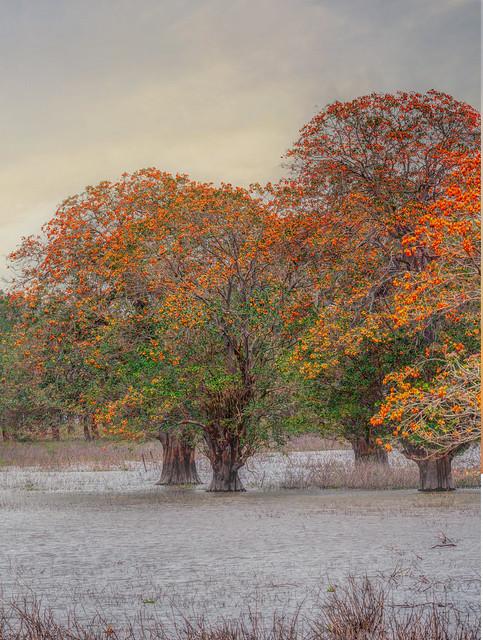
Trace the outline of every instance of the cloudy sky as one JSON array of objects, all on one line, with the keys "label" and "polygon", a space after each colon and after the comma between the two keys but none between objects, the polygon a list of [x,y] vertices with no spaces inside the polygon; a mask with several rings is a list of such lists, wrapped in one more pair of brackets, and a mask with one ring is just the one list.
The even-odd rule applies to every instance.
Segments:
[{"label": "cloudy sky", "polygon": [[5,257],[24,235],[37,232],[63,198],[103,179],[114,179],[123,172],[149,166],[189,173],[193,178],[243,184],[277,178],[282,174],[281,156],[295,139],[302,124],[327,103],[377,91],[438,89],[480,107],[480,1],[472,0],[2,0],[0,8],[0,276],[5,277]]}]

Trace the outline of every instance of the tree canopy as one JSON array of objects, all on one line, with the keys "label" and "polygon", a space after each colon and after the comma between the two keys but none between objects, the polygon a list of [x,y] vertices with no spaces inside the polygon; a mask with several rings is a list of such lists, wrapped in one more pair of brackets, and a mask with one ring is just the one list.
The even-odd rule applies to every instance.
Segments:
[{"label": "tree canopy", "polygon": [[238,471],[260,447],[283,441],[296,429],[341,435],[352,443],[357,459],[371,456],[382,461],[395,444],[416,461],[451,455],[479,437],[480,129],[479,113],[443,92],[375,94],[329,105],[306,124],[287,156],[289,175],[276,184],[247,188],[198,182],[150,168],[93,186],[63,202],[39,235],[26,238],[10,258],[15,277],[11,290],[2,297],[0,311],[3,424],[58,425],[73,416],[87,421],[104,436],[138,439],[169,432],[205,449],[213,470],[212,490],[242,490]]}]

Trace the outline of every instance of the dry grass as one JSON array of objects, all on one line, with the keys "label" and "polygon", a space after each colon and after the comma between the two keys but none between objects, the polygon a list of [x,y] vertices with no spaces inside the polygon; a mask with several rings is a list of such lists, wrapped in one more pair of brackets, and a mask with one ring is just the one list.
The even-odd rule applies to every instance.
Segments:
[{"label": "dry grass", "polygon": [[160,464],[161,460],[161,445],[155,441],[138,444],[100,440],[95,441],[76,440],[44,441],[27,443],[7,442],[0,443],[0,468],[9,466],[22,467],[30,467],[48,471],[65,470],[75,468],[83,468],[95,471],[121,469],[131,462],[143,463],[143,457],[146,462]]},{"label": "dry grass", "polygon": [[342,439],[330,438],[324,438],[314,433],[309,433],[291,438],[284,448],[284,451],[289,452],[299,452],[322,451],[347,449],[350,450],[351,448],[350,444],[346,441]]},{"label": "dry grass", "polygon": [[[367,463],[355,466],[350,455],[344,460],[322,460],[320,455],[310,456],[310,452],[340,450],[341,442],[325,440],[309,434],[294,440],[292,444],[287,445],[286,452],[300,452],[302,455],[284,458],[284,467],[273,482],[264,480],[264,460],[259,464],[260,468],[250,484],[262,488],[307,489],[311,488],[330,489],[415,489],[420,485],[417,464],[403,460],[401,464],[384,465]],[[0,443],[0,468],[33,469],[40,471],[70,471],[75,470],[102,471],[139,469],[152,470],[161,468],[162,446],[155,440],[144,443],[117,442],[107,441],[64,440],[59,442],[47,441],[27,443],[9,442]],[[453,473],[456,485],[461,488],[480,487],[480,470],[476,465],[468,468],[454,468]],[[199,469],[207,465],[207,461],[199,454]]]},{"label": "dry grass", "polygon": [[418,604],[394,604],[388,584],[379,581],[373,582],[366,578],[359,580],[349,578],[345,586],[336,588],[318,603],[316,610],[310,619],[298,613],[290,616],[275,616],[268,620],[258,613],[249,613],[236,619],[223,619],[217,623],[208,623],[202,615],[194,620],[176,618],[168,627],[152,617],[148,619],[140,615],[130,622],[117,625],[99,614],[87,624],[73,614],[69,615],[66,622],[59,622],[51,610],[42,608],[37,601],[15,601],[0,609],[0,640],[7,640],[117,640],[478,640],[480,636],[480,622],[478,614],[472,611],[462,614],[450,603],[428,601]]},{"label": "dry grass", "polygon": [[[357,465],[336,461],[321,462],[308,460],[301,464],[289,461],[280,488],[293,489],[307,489],[311,488],[328,489],[362,489],[371,490],[412,489],[419,488],[419,472],[416,464],[392,465],[383,465],[375,463],[366,463]],[[480,476],[479,469],[475,467],[471,469],[454,469],[453,474],[456,486],[462,488],[480,487]]]},{"label": "dry grass", "polygon": [[320,615],[311,626],[313,640],[475,640],[480,637],[480,615],[473,613],[461,614],[451,603],[430,599],[424,604],[403,603],[395,604],[388,583],[370,581],[367,577],[358,581],[351,577],[342,588],[337,588],[324,604]]},{"label": "dry grass", "polygon": [[[59,441],[14,442],[10,441],[0,442],[0,466],[33,467],[44,470],[63,470],[82,467],[91,470],[107,470],[123,468],[124,463],[135,462],[143,463],[143,455],[146,462],[161,462],[161,446],[155,439],[144,443],[122,442],[115,442],[106,440],[88,441],[81,439],[71,439]],[[287,452],[296,451],[319,451],[351,448],[336,440],[323,439],[314,434],[306,434],[291,440],[283,450]]]}]

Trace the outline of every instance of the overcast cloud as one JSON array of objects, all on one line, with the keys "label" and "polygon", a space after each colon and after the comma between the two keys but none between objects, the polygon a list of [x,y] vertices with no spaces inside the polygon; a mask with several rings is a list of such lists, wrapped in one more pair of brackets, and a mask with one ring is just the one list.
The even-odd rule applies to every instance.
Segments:
[{"label": "overcast cloud", "polygon": [[117,178],[122,172],[149,166],[186,173],[197,179],[244,184],[275,179],[282,174],[281,157],[297,136],[298,130],[316,111],[335,99],[348,99],[375,91],[439,89],[480,108],[480,0],[170,0],[4,0],[0,5],[0,256],[0,275],[5,275],[5,257],[24,235],[37,232],[63,198],[101,180]]}]

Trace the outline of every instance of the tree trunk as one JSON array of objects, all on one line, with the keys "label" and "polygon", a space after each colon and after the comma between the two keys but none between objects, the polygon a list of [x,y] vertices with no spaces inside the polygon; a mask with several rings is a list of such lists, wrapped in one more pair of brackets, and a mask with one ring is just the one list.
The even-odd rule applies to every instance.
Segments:
[{"label": "tree trunk", "polygon": [[452,455],[448,454],[442,457],[415,461],[419,468],[420,482],[420,486],[419,490],[424,492],[439,491],[451,491],[455,489],[452,474],[451,463],[452,465]]},{"label": "tree trunk", "polygon": [[91,438],[95,440],[95,439],[99,439],[99,429],[97,424],[94,418],[92,416],[91,423]]},{"label": "tree trunk", "polygon": [[66,430],[69,436],[71,436],[75,431],[74,424],[72,416],[68,415],[63,418],[66,423]]},{"label": "tree trunk", "polygon": [[84,438],[86,441],[90,441],[92,438],[89,426],[89,422],[86,416],[83,416],[82,420],[83,424],[83,428]]},{"label": "tree trunk", "polygon": [[221,442],[218,440],[212,440],[209,434],[205,434],[208,450],[208,455],[212,468],[213,476],[207,491],[212,492],[242,492],[246,491],[239,477],[238,473],[244,464],[240,456],[240,444],[238,438],[232,436],[229,441]]},{"label": "tree trunk", "polygon": [[368,438],[364,436],[356,437],[350,439],[354,454],[355,464],[368,463],[388,464],[388,458],[387,451],[374,443]]},{"label": "tree trunk", "polygon": [[85,415],[82,417],[83,427],[84,439],[88,441],[93,440],[99,438],[99,432],[98,427],[92,415]]},{"label": "tree trunk", "polygon": [[161,485],[173,485],[200,484],[200,480],[197,472],[195,458],[195,448],[185,437],[164,431],[160,431],[159,435],[159,439],[163,447],[163,462],[162,471],[160,479],[156,484]]},{"label": "tree trunk", "polygon": [[217,468],[213,468],[213,476],[207,491],[212,492],[242,492],[246,491],[238,475],[239,467],[235,465],[231,465],[224,460]]}]

